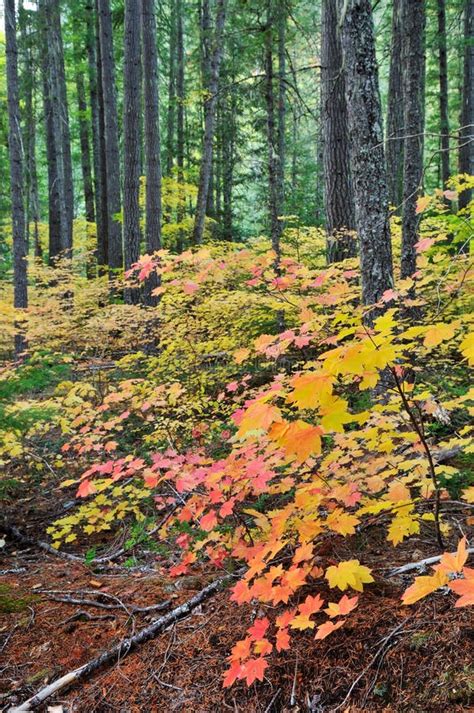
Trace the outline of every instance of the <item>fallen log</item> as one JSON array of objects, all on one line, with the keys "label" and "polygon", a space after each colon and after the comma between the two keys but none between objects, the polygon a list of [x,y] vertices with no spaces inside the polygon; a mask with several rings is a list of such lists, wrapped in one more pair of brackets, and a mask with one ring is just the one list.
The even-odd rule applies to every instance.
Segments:
[{"label": "fallen log", "polygon": [[9,709],[7,713],[28,713],[56,693],[89,676],[104,665],[119,661],[129,654],[133,649],[155,637],[172,624],[184,618],[189,614],[200,604],[210,598],[220,590],[234,575],[228,575],[211,583],[191,598],[167,614],[155,620],[149,625],[136,634],[122,641],[82,666],[66,674],[52,683],[41,689],[33,696],[20,705]]}]

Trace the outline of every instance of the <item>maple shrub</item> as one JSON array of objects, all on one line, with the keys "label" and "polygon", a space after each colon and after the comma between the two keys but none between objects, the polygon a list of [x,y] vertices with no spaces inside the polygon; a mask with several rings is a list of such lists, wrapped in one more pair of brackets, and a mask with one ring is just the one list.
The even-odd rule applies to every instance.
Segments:
[{"label": "maple shrub", "polygon": [[[323,262],[324,234],[316,229],[287,228],[278,276],[274,270],[274,256],[265,240],[255,240],[246,246],[214,244],[176,256],[165,250],[142,258],[126,279],[144,282],[155,269],[160,275],[159,306],[151,309],[126,306],[139,322],[157,348],[128,350],[101,379],[61,379],[40,403],[53,413],[48,423],[36,422],[26,434],[29,443],[38,443],[53,426],[61,435],[55,468],[69,475],[62,487],[75,487],[80,506],[48,529],[55,547],[75,540],[81,530],[88,534],[109,530],[128,517],[143,521],[157,513],[161,537],[182,552],[167,571],[176,578],[203,564],[236,575],[229,599],[239,604],[258,602],[262,611],[230,653],[224,686],[263,679],[272,655],[290,649],[292,637],[309,630],[320,641],[342,627],[378,574],[350,538],[374,528],[382,528],[392,548],[423,531],[444,551],[448,540],[457,544],[456,553],[445,552],[429,576],[417,577],[402,597],[406,606],[444,586],[458,596],[456,607],[474,603],[474,570],[467,567],[467,539],[457,538],[449,518],[449,504],[455,501],[466,515],[465,528],[473,525],[474,481],[441,457],[447,451],[472,456],[472,393],[468,383],[468,368],[474,364],[474,334],[469,306],[471,267],[467,252],[465,219],[447,212],[439,194],[420,201],[419,211],[424,212],[416,275],[397,282],[372,309],[360,305],[360,276],[356,258],[326,267]],[[399,252],[399,226],[396,218],[392,225],[396,256]],[[95,311],[93,324],[99,329],[107,309]]]}]

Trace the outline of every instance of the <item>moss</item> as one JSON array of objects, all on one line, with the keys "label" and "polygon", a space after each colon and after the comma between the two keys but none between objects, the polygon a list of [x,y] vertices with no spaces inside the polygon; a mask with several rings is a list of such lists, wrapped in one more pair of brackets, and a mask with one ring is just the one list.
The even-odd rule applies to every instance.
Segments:
[{"label": "moss", "polygon": [[11,613],[21,612],[28,608],[31,603],[37,600],[37,597],[33,595],[22,595],[13,588],[7,585],[2,584],[0,587],[0,613],[8,614]]}]

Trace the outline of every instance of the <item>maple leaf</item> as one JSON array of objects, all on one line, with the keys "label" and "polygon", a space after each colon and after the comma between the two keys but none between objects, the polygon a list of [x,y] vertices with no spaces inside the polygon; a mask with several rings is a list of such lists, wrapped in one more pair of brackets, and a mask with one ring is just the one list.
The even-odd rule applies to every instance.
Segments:
[{"label": "maple leaf", "polygon": [[223,687],[229,687],[233,685],[236,680],[242,677],[242,668],[243,670],[242,664],[237,661],[231,663],[230,668],[225,672],[224,676]]},{"label": "maple leaf", "polygon": [[249,686],[256,680],[263,681],[265,671],[268,666],[268,662],[263,656],[258,658],[251,658],[242,665],[242,669],[239,678],[245,678],[248,686]]},{"label": "maple leaf", "polygon": [[293,609],[285,611],[280,615],[276,618],[276,625],[281,629],[287,628],[290,623],[293,619],[296,613],[296,609]]},{"label": "maple leaf", "polygon": [[336,566],[330,566],[326,571],[325,576],[331,588],[337,587],[343,591],[350,587],[358,591],[363,591],[363,584],[373,582],[374,580],[370,573],[370,569],[360,564],[359,560],[351,560],[341,562]]},{"label": "maple leaf", "polygon": [[251,648],[252,644],[252,637],[248,635],[245,639],[237,641],[233,647],[230,654],[229,659],[233,661],[241,661],[247,659],[250,655]]},{"label": "maple leaf", "polygon": [[287,570],[282,578],[282,584],[286,584],[292,591],[294,591],[305,584],[307,574],[307,570],[303,568],[294,566]]},{"label": "maple leaf", "polygon": [[292,562],[296,565],[304,561],[311,560],[313,556],[313,552],[314,546],[309,542],[304,544],[297,548],[295,552],[293,557]]},{"label": "maple leaf", "polygon": [[328,607],[324,609],[330,618],[333,618],[337,616],[346,615],[350,612],[357,607],[358,599],[358,595],[350,599],[347,595],[343,595],[338,603],[329,602]]},{"label": "maple leaf", "polygon": [[96,492],[96,487],[92,481],[86,479],[82,481],[76,493],[76,497],[86,497]]},{"label": "maple leaf", "polygon": [[425,211],[428,206],[430,205],[431,201],[431,197],[429,196],[422,196],[417,199],[416,208],[416,213],[419,214]]},{"label": "maple leaf", "polygon": [[299,605],[298,610],[301,614],[306,614],[310,615],[319,611],[324,603],[324,602],[319,593],[315,596],[308,595],[303,603]]},{"label": "maple leaf", "polygon": [[259,400],[249,405],[243,416],[239,426],[238,435],[240,437],[245,436],[249,431],[266,430],[276,421],[281,421],[281,411],[275,406]]},{"label": "maple leaf", "polygon": [[295,616],[293,620],[290,625],[292,629],[303,630],[310,628],[311,629],[315,627],[315,622],[310,619],[308,614],[300,614]]},{"label": "maple leaf", "polygon": [[332,530],[342,535],[355,534],[355,526],[359,524],[360,520],[356,517],[346,512],[339,508],[337,508],[326,518],[326,525]]},{"label": "maple leaf", "polygon": [[254,646],[254,651],[256,654],[265,655],[271,653],[273,649],[273,645],[265,638],[255,641]]},{"label": "maple leaf", "polygon": [[276,635],[276,648],[278,652],[289,649],[290,647],[290,638],[287,627],[279,630]]},{"label": "maple leaf", "polygon": [[450,340],[455,335],[455,325],[439,323],[435,325],[430,326],[425,333],[424,342],[423,341],[425,347],[429,348],[437,346],[444,341]]},{"label": "maple leaf", "polygon": [[345,621],[344,619],[335,623],[331,621],[328,621],[321,625],[317,628],[317,632],[315,636],[315,640],[322,640],[335,631],[344,625]]},{"label": "maple leaf", "polygon": [[457,608],[469,605],[474,605],[474,569],[472,568],[464,567],[463,571],[464,579],[458,579],[450,582],[449,586],[456,594],[460,595],[460,599],[456,600],[455,606]]},{"label": "maple leaf", "polygon": [[447,573],[461,572],[468,557],[468,554],[466,546],[466,537],[464,537],[459,541],[456,553],[444,553],[441,558],[440,563],[435,568],[436,570],[440,569]]},{"label": "maple leaf", "polygon": [[332,389],[334,380],[333,376],[323,372],[310,372],[294,377],[289,383],[293,387],[293,391],[288,394],[287,401],[294,404],[300,409],[315,409],[321,402],[321,398],[332,393]]},{"label": "maple leaf", "polygon": [[434,575],[416,577],[413,584],[405,591],[402,597],[402,601],[404,605],[410,605],[430,594],[446,584],[448,580],[446,573],[439,569]]},{"label": "maple leaf", "polygon": [[270,622],[267,617],[263,617],[265,618],[256,619],[253,625],[248,630],[249,635],[254,639],[257,640],[263,639],[266,632],[270,624]]},{"label": "maple leaf", "polygon": [[212,510],[202,517],[199,523],[200,528],[205,531],[211,531],[216,525],[218,521],[215,512]]},{"label": "maple leaf", "polygon": [[274,423],[269,432],[269,437],[283,449],[287,455],[298,463],[302,463],[312,455],[321,453],[321,439],[322,431],[320,427],[309,424],[301,420],[288,423],[284,421]]},{"label": "maple leaf", "polygon": [[474,366],[474,330],[464,338],[460,344],[460,350],[463,356],[467,358],[469,365]]},{"label": "maple leaf", "polygon": [[231,601],[234,601],[240,604],[252,601],[252,593],[248,585],[248,581],[240,580],[232,589]]}]

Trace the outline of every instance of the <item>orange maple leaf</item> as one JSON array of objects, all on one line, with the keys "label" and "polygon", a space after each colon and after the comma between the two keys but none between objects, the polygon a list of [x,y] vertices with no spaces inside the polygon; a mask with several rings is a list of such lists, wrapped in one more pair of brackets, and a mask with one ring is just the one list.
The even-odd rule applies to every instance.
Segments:
[{"label": "orange maple leaf", "polygon": [[346,620],[343,619],[335,623],[331,622],[333,621],[328,621],[318,627],[317,632],[315,636],[315,640],[322,640],[335,631],[341,627],[342,627]]},{"label": "orange maple leaf", "polygon": [[474,605],[474,569],[472,568],[464,567],[463,571],[464,579],[458,579],[450,582],[449,586],[456,594],[460,595],[460,599],[456,600],[455,606],[457,608],[469,605]]}]

